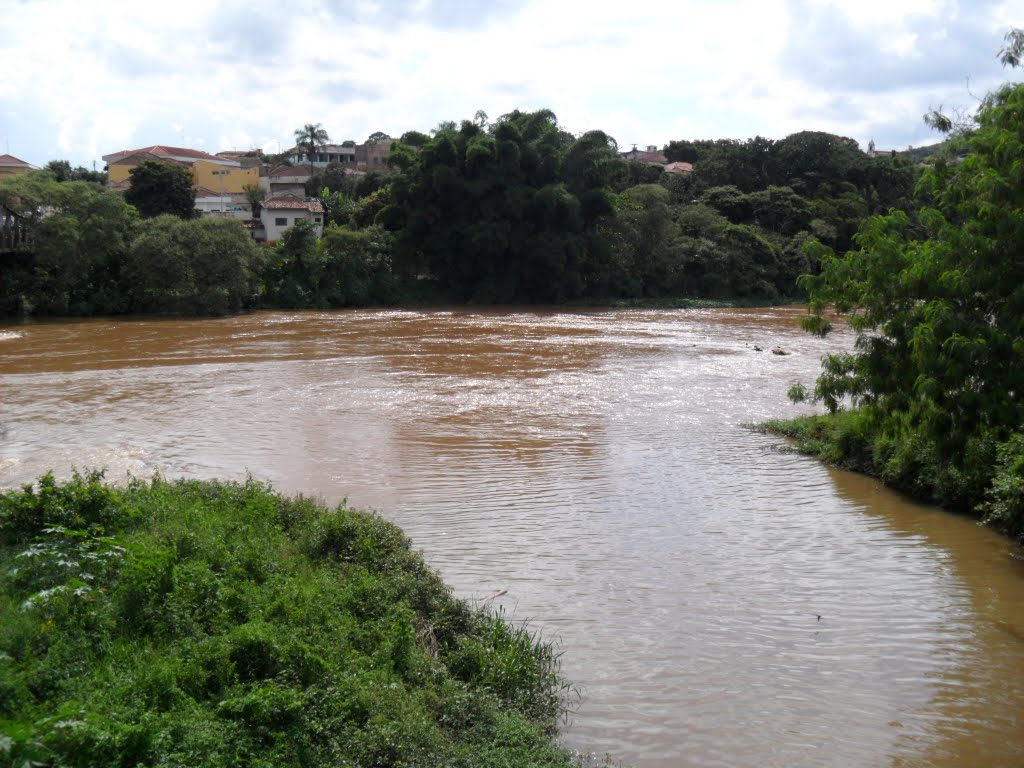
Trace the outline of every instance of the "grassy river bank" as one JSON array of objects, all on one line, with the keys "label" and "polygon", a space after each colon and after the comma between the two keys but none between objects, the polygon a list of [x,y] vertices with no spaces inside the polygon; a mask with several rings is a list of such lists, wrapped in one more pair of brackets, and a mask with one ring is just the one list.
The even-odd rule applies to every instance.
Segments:
[{"label": "grassy river bank", "polygon": [[774,419],[753,427],[756,431],[784,436],[793,440],[798,451],[840,468],[872,476],[917,500],[940,506],[950,511],[975,517],[1008,535],[1019,544],[1024,544],[1024,444],[1019,438],[999,445],[995,439],[980,439],[970,443],[956,462],[934,441],[921,434],[905,430],[897,434],[884,428],[870,410],[863,408],[791,419]]},{"label": "grassy river bank", "polygon": [[572,693],[558,671],[558,653],[535,635],[455,598],[396,526],[370,514],[280,495],[264,484],[152,480],[114,488],[95,472],[60,483],[51,476],[0,497],[0,754],[11,765],[200,766],[568,766],[573,756],[555,742],[557,722]]}]

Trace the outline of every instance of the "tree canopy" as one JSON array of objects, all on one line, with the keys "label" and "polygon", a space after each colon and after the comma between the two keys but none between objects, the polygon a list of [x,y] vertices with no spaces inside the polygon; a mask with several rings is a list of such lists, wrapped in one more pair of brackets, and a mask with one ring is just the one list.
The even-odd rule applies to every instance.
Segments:
[{"label": "tree canopy", "polygon": [[[835,411],[847,401],[864,407],[879,433],[891,435],[903,445],[914,445],[915,462],[933,461],[949,481],[949,489],[933,487],[929,493],[940,501],[966,507],[977,504],[990,477],[998,447],[1018,440],[1024,418],[1024,216],[1024,186],[1020,183],[1024,150],[1024,84],[1007,84],[985,98],[970,135],[963,139],[967,157],[941,159],[925,172],[917,188],[925,206],[917,213],[898,210],[868,220],[855,239],[856,248],[841,256],[819,244],[814,248],[822,266],[820,275],[804,277],[813,312],[806,324],[809,330],[826,334],[831,328],[824,312],[831,306],[848,316],[858,336],[854,353],[828,356],[813,393]],[[904,471],[891,462],[892,472]]]},{"label": "tree canopy", "polygon": [[392,184],[392,202],[381,213],[378,219],[397,233],[396,255],[400,265],[410,271],[428,270],[458,299],[491,302],[563,300],[580,296],[586,277],[587,242],[595,237],[598,218],[611,211],[609,181],[615,160],[606,135],[597,131],[575,138],[560,128],[552,111],[516,112],[504,115],[487,128],[466,119],[457,129],[452,123],[439,125],[433,138],[421,144],[418,151],[400,142],[392,147],[391,163],[403,171]]},{"label": "tree canopy", "polygon": [[187,219],[195,215],[195,190],[191,173],[187,168],[160,161],[146,160],[130,170],[130,187],[125,192],[125,200],[136,208],[143,217],[153,217],[167,214]]}]

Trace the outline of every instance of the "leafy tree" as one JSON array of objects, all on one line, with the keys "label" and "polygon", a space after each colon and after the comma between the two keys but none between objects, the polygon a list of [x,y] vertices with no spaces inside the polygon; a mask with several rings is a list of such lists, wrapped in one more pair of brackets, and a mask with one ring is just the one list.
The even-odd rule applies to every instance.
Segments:
[{"label": "leafy tree", "polygon": [[415,152],[400,143],[393,147],[392,161],[404,170],[392,184],[389,203],[375,218],[396,232],[396,261],[405,272],[421,273],[427,269],[453,296],[463,300],[494,302],[523,301],[553,301],[580,295],[585,287],[583,264],[597,233],[597,222],[612,211],[608,186],[616,162],[606,134],[596,131],[577,138],[560,129],[552,111],[542,110],[532,113],[512,112],[491,123],[488,129],[467,120],[456,129],[454,123],[440,125],[432,139]]},{"label": "leafy tree", "polygon": [[327,144],[330,140],[328,133],[320,123],[313,124],[309,123],[294,131],[296,145],[305,148],[309,160],[311,173],[312,173],[317,149]]},{"label": "leafy tree", "polygon": [[700,202],[713,208],[725,216],[732,222],[737,224],[748,223],[753,219],[753,207],[751,198],[734,185],[726,185],[711,188],[705,191],[700,198]]},{"label": "leafy tree", "polygon": [[766,187],[769,181],[771,153],[774,143],[770,140],[758,137],[746,141],[722,140],[701,143],[694,174],[703,187],[711,187],[732,185],[744,192],[748,192]]},{"label": "leafy tree", "polygon": [[403,144],[410,147],[419,148],[425,145],[430,140],[430,136],[418,131],[408,131],[402,135],[399,141]]},{"label": "leafy tree", "polygon": [[820,187],[850,180],[867,164],[869,158],[861,152],[855,140],[818,131],[803,131],[791,135],[773,144],[770,150],[770,182],[775,185],[790,187],[800,194],[815,195]]},{"label": "leafy tree", "polygon": [[248,184],[243,187],[243,193],[250,207],[251,213],[253,218],[259,218],[261,202],[266,198],[266,193],[262,186],[258,184]]},{"label": "leafy tree", "polygon": [[[927,203],[916,220],[901,210],[870,219],[856,237],[857,250],[840,257],[819,244],[812,252],[822,263],[820,276],[804,278],[813,311],[805,326],[822,334],[831,328],[824,313],[828,305],[848,314],[858,337],[854,353],[828,356],[813,393],[834,411],[846,400],[866,408],[877,434],[888,434],[898,442],[887,469],[895,479],[913,477],[932,498],[961,507],[977,504],[992,473],[996,446],[1015,438],[1024,422],[1024,262],[1019,256],[1024,250],[1024,188],[1019,182],[1020,158],[1024,156],[1024,84],[1008,84],[986,97],[977,116],[977,129],[964,141],[969,152],[961,164],[940,160],[923,174],[918,190]],[[920,463],[928,459],[933,470],[920,471]]]},{"label": "leafy tree", "polygon": [[251,303],[255,289],[256,249],[251,238],[238,220],[208,217],[186,221],[167,214],[144,222],[128,253],[124,272],[133,312],[218,315],[239,310]]},{"label": "leafy tree", "polygon": [[104,184],[107,179],[107,175],[103,172],[90,170],[80,166],[76,168],[72,168],[69,161],[65,160],[51,160],[44,166],[44,170],[52,174],[58,182],[73,181],[84,181]]},{"label": "leafy tree", "polygon": [[391,138],[389,135],[383,132],[378,131],[369,135],[366,143],[372,145],[384,141],[390,140]]},{"label": "leafy tree", "polygon": [[788,236],[792,236],[807,227],[811,219],[811,206],[807,201],[788,187],[770,186],[766,189],[750,193],[749,200],[754,219],[762,229]]},{"label": "leafy tree", "polygon": [[73,172],[70,162],[66,160],[51,160],[44,166],[44,170],[52,174],[58,182],[70,181]]},{"label": "leafy tree", "polygon": [[684,162],[693,163],[697,162],[699,155],[699,151],[697,146],[694,142],[686,141],[671,141],[664,149],[664,153],[669,162]]},{"label": "leafy tree", "polygon": [[307,222],[301,222],[287,230],[266,264],[264,278],[267,289],[266,301],[270,306],[292,308],[327,308],[390,302],[395,300],[394,281],[391,274],[391,235],[377,226],[358,232],[345,227],[329,226],[319,240],[313,227]]},{"label": "leafy tree", "polygon": [[33,251],[6,257],[0,265],[0,314],[90,314],[96,312],[114,313],[124,311],[120,281],[121,266],[134,230],[137,215],[120,194],[83,181],[58,182],[47,172],[34,172],[2,180],[0,184],[0,206],[19,215],[29,228],[36,244]]},{"label": "leafy tree", "polygon": [[195,214],[195,190],[191,173],[187,168],[160,161],[146,160],[130,170],[130,187],[124,193],[125,200],[136,208],[143,217],[152,217],[168,214],[184,219],[192,218]]}]

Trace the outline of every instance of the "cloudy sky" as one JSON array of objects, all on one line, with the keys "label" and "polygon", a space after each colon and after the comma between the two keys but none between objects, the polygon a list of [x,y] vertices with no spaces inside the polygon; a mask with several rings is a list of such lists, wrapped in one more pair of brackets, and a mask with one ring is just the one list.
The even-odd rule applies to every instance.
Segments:
[{"label": "cloudy sky", "polygon": [[113,151],[156,144],[188,146],[212,152],[260,146],[271,153],[293,145],[293,130],[307,122],[321,122],[333,140],[363,140],[375,130],[397,136],[409,129],[427,131],[441,121],[471,118],[480,108],[493,117],[515,109],[552,108],[564,128],[575,133],[601,128],[626,148],[685,138],[778,138],[800,130],[824,130],[889,149],[935,142],[920,117],[933,106],[972,108],[990,87],[1023,74],[1002,69],[996,57],[1007,29],[1024,25],[1024,0],[646,0],[632,4],[599,0],[337,0],[118,2],[101,0],[0,0],[0,149],[38,166],[58,157],[90,167]]}]

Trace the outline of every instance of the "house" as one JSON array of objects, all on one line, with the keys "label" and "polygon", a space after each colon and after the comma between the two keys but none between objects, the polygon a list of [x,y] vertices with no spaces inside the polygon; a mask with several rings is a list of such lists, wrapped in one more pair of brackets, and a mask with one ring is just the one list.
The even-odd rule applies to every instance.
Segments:
[{"label": "house", "polygon": [[[333,162],[355,165],[356,159],[356,147],[341,145],[328,144],[317,147],[312,164],[315,168],[323,169]],[[308,170],[310,164],[307,147],[296,146],[288,150],[285,154],[290,162],[297,166],[305,164]]]},{"label": "house", "polygon": [[306,194],[306,184],[310,178],[310,170],[308,166],[292,166],[280,165],[270,169],[267,175],[262,182],[269,197],[288,195],[304,198]]},{"label": "house", "polygon": [[257,243],[266,242],[266,235],[265,228],[262,221],[259,219],[244,219],[242,222],[243,227],[246,229]]},{"label": "house", "polygon": [[664,165],[668,162],[667,157],[653,145],[648,145],[645,151],[639,151],[634,144],[632,150],[619,154],[623,159],[628,160]]},{"label": "house", "polygon": [[31,165],[9,154],[2,154],[0,157],[0,177],[4,177],[23,174],[35,169]]},{"label": "house", "polygon": [[325,216],[324,207],[320,201],[308,201],[295,195],[281,195],[265,199],[261,204],[260,220],[263,225],[265,240],[272,241],[279,239],[287,229],[302,221],[308,221],[313,224],[318,237],[322,235]]},{"label": "house", "polygon": [[389,138],[375,142],[358,145],[355,149],[355,158],[356,168],[361,171],[378,170],[387,170],[387,160],[391,146],[395,142]]},{"label": "house", "polygon": [[244,195],[222,193],[199,186],[196,190],[195,208],[203,214],[246,220],[251,219],[252,214],[250,206]]},{"label": "house", "polygon": [[694,169],[693,163],[678,161],[664,165],[664,169],[665,173],[673,174],[692,173]]},{"label": "house", "polygon": [[202,187],[222,194],[243,194],[245,186],[260,184],[259,166],[245,167],[236,159],[212,155],[202,151],[185,148],[156,145],[139,149],[125,150],[103,156],[103,160],[107,163],[108,183],[112,189],[123,188],[130,179],[130,170],[145,160],[159,160],[190,168],[193,178],[193,183],[197,188]]}]

